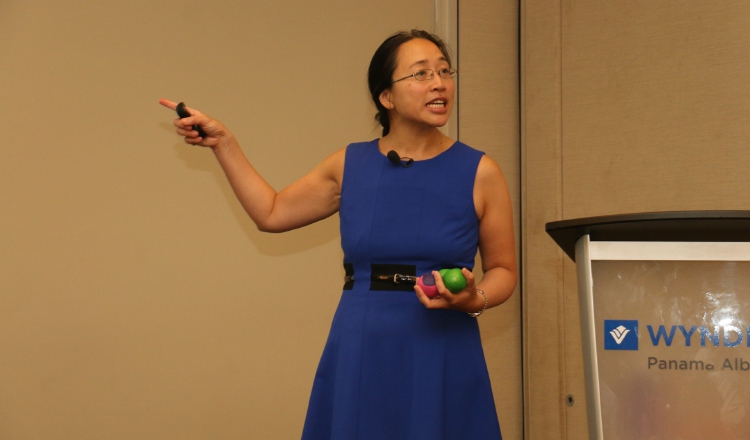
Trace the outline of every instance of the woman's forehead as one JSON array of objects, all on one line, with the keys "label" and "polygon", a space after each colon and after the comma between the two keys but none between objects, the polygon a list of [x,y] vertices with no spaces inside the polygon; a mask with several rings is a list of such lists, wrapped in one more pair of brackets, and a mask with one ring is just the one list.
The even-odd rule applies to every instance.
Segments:
[{"label": "woman's forehead", "polygon": [[442,61],[447,62],[445,56],[435,44],[428,40],[417,38],[404,43],[399,47],[398,58],[398,67],[407,68],[421,67]]}]

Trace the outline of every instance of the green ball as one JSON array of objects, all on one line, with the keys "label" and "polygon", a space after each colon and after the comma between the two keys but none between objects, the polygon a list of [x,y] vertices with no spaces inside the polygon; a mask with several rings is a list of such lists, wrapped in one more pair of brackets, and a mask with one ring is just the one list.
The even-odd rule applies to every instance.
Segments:
[{"label": "green ball", "polygon": [[446,272],[447,273],[450,269],[448,268],[442,268],[444,269],[440,269],[439,273],[441,277],[444,277]]},{"label": "green ball", "polygon": [[448,290],[454,293],[458,293],[466,287],[467,283],[465,278],[462,273],[461,269],[456,268],[446,270],[444,275],[441,274],[444,284]]}]

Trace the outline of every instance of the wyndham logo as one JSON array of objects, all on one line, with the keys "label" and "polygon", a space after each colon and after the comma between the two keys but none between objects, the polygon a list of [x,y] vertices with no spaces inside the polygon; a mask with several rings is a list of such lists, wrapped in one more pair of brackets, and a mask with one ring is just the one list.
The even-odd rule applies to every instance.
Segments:
[{"label": "wyndham logo", "polygon": [[604,346],[605,350],[638,350],[639,346],[638,320],[604,320]]}]

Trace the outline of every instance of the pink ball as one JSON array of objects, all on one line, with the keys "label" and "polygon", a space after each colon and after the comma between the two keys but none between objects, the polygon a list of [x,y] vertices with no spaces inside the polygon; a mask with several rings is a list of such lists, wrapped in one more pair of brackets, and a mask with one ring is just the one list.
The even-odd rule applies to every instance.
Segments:
[{"label": "pink ball", "polygon": [[421,288],[425,295],[431,298],[437,296],[438,292],[435,282],[434,277],[431,273],[427,273],[418,278],[416,284]]}]

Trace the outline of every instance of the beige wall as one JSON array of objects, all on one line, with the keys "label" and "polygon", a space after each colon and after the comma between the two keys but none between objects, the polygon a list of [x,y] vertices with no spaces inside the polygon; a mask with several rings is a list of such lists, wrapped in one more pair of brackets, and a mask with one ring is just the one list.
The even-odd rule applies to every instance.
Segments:
[{"label": "beige wall", "polygon": [[[277,235],[258,233],[236,202],[211,152],[185,145],[173,133],[171,112],[155,103],[159,97],[181,100],[222,120],[235,132],[253,163],[276,188],[283,187],[347,142],[378,137],[364,79],[368,61],[376,46],[393,30],[433,27],[433,1],[320,2],[136,1],[117,3],[83,0],[61,3],[10,0],[0,4],[0,118],[3,122],[0,204],[4,207],[0,222],[0,438],[113,439],[298,438],[313,376],[341,290],[342,276],[337,217],[298,231]],[[460,5],[461,139],[491,155],[502,165],[514,196],[520,192],[518,116],[517,2],[483,0]],[[480,323],[505,438],[521,438],[520,297],[518,293],[506,306],[488,312]]]},{"label": "beige wall", "polygon": [[173,113],[157,104],[160,97],[182,100],[223,120],[236,133],[250,159],[278,189],[348,142],[376,138],[365,81],[366,67],[375,48],[389,33],[404,28],[432,26],[432,0],[358,2],[293,0],[268,2],[199,1],[53,2],[11,0],[0,3],[0,118],[3,122],[0,168],[0,253],[0,439],[286,439],[299,437],[314,373],[343,283],[337,217],[285,235],[260,234],[242,212],[209,151],[184,145],[172,132]]},{"label": "beige wall", "polygon": [[[518,22],[519,6],[516,0],[483,0],[459,3],[459,109],[459,136],[462,141],[484,151],[499,163],[507,180],[513,201],[517,238],[520,230],[520,157],[518,62]],[[484,348],[490,374],[503,436],[508,439],[521,439],[523,434],[523,407],[521,351],[521,295],[519,286],[511,299],[500,307],[489,310],[480,319]],[[515,244],[520,250],[520,239]]]},{"label": "beige wall", "polygon": [[[750,182],[747,171],[750,162],[747,147],[750,136],[750,86],[745,75],[750,69],[750,34],[750,4],[744,1],[709,2],[695,1],[615,1],[549,0],[522,2],[522,95],[524,319],[526,382],[526,439],[585,438],[585,410],[575,274],[573,265],[544,233],[544,222],[617,213],[679,210],[748,209],[750,197],[744,189]],[[565,395],[572,394],[576,400],[571,408],[564,404]]]}]

